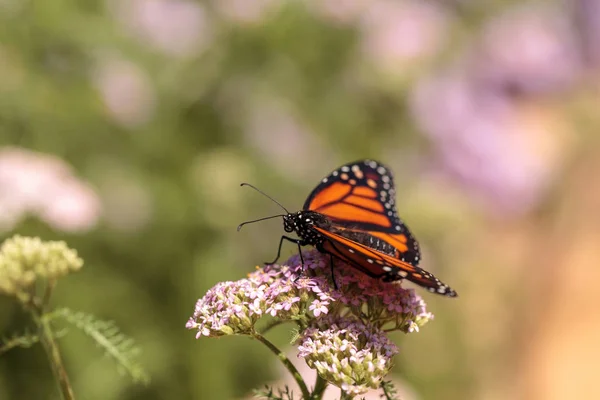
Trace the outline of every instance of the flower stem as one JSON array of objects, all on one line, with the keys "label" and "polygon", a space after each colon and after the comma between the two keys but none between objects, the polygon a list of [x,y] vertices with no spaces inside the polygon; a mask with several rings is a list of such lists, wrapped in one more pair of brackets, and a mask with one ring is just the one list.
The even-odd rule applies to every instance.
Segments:
[{"label": "flower stem", "polygon": [[272,320],[260,330],[260,334],[264,335],[265,334],[270,330],[273,328],[286,322],[287,321],[276,320]]},{"label": "flower stem", "polygon": [[[49,280],[47,284],[43,299],[42,300],[41,305],[42,303],[43,307],[47,307],[48,306],[50,302],[50,298],[54,289],[56,285],[56,280]],[[42,308],[42,311],[44,311],[44,308]]]},{"label": "flower stem", "polygon": [[315,400],[319,400],[322,399],[324,392],[327,387],[327,381],[317,374],[317,376],[311,399]]},{"label": "flower stem", "polygon": [[60,353],[51,327],[49,321],[39,314],[37,310],[33,309],[29,310],[38,329],[38,336],[46,352],[54,375],[59,387],[63,400],[74,400],[75,398],[68,376],[64,367]]},{"label": "flower stem", "polygon": [[341,389],[341,394],[340,399],[343,400],[350,400],[354,397],[351,396],[347,393],[342,390]]},{"label": "flower stem", "polygon": [[299,372],[283,352],[280,351],[276,346],[263,336],[255,331],[252,336],[258,340],[266,346],[277,356],[292,375],[297,383],[302,393],[302,398],[306,399],[310,399],[311,397],[307,387],[302,377]]}]

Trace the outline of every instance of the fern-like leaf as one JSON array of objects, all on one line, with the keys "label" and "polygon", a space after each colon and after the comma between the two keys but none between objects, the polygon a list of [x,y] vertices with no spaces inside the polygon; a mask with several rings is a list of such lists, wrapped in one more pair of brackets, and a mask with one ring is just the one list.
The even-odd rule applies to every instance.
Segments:
[{"label": "fern-like leaf", "polygon": [[134,340],[123,334],[113,321],[105,321],[97,319],[95,316],[81,312],[75,312],[66,308],[60,308],[45,317],[54,319],[58,317],[75,326],[88,336],[93,339],[98,346],[104,350],[106,354],[116,362],[119,367],[119,372],[128,374],[134,382],[149,383],[150,379],[148,375],[143,368],[136,360],[139,354],[139,349],[135,344]]},{"label": "fern-like leaf", "polygon": [[294,328],[291,332],[291,336],[289,344],[292,345],[293,345],[299,340],[300,336],[300,331],[298,328]]},{"label": "fern-like leaf", "polygon": [[293,394],[290,388],[286,385],[284,389],[277,389],[277,393],[276,395],[273,389],[266,384],[264,389],[255,390],[253,395],[257,398],[261,398],[271,400],[294,400]]},{"label": "fern-like leaf", "polygon": [[14,334],[9,337],[0,338],[0,355],[7,352],[12,349],[19,347],[24,348],[28,348],[39,342],[39,337],[35,334],[30,333],[27,331],[21,334]]},{"label": "fern-like leaf", "polygon": [[[14,334],[9,337],[4,337],[0,338],[0,356],[8,351],[18,347],[23,348],[29,348],[36,344],[40,342],[39,335],[31,333],[26,329],[25,332],[21,334]],[[53,333],[53,337],[58,338],[63,337],[68,331],[64,329]]]},{"label": "fern-like leaf", "polygon": [[386,399],[387,400],[397,400],[397,390],[391,381],[384,381],[381,383],[381,387],[383,391],[383,395],[381,397]]}]

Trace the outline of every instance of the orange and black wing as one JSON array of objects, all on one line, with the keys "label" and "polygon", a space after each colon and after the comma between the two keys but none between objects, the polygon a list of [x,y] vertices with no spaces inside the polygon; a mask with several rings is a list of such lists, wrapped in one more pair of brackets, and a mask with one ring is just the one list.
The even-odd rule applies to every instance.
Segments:
[{"label": "orange and black wing", "polygon": [[[402,222],[398,216],[395,203],[395,188],[392,174],[386,166],[374,160],[363,160],[344,165],[339,168],[323,179],[306,200],[303,209],[318,212],[328,217],[335,226],[366,232],[375,237],[388,243],[397,249],[397,257],[400,261],[417,266],[420,260],[420,253],[418,244],[406,225]],[[368,242],[361,244],[370,247]]]},{"label": "orange and black wing", "polygon": [[[322,249],[333,256],[346,262],[362,272],[372,277],[379,278],[390,281],[406,279],[435,293],[451,297],[458,296],[455,291],[432,274],[410,263],[403,261],[391,254],[384,253],[387,249],[376,250],[366,245],[346,237],[358,233],[342,231],[334,233],[322,228],[314,227],[318,232],[326,238],[322,245]],[[362,233],[361,242],[370,240],[369,233]]]}]

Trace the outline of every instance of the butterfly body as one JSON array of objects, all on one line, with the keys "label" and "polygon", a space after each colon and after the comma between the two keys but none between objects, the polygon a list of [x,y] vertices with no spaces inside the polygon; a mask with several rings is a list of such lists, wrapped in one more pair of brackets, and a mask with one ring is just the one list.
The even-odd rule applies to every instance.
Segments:
[{"label": "butterfly body", "polygon": [[312,245],[319,251],[330,255],[333,269],[333,258],[342,260],[358,270],[374,278],[381,278],[386,281],[409,280],[435,293],[456,298],[456,292],[433,275],[418,266],[421,256],[418,243],[406,225],[400,219],[397,213],[395,203],[395,190],[392,173],[385,165],[373,160],[361,160],[341,166],[325,177],[306,199],[303,210],[283,215],[284,230],[289,233],[295,232],[299,239],[286,236],[281,237],[278,253],[274,263],[278,260],[284,239],[297,244],[300,251],[301,246]]},{"label": "butterfly body", "polygon": [[293,232],[297,234],[300,239],[300,245],[302,246],[311,245],[316,247],[320,246],[325,239],[314,227],[319,227],[323,229],[327,229],[330,227],[331,223],[325,215],[316,212],[308,211],[300,211],[295,213],[290,213],[284,216],[283,215],[284,225],[284,230],[289,233]]}]

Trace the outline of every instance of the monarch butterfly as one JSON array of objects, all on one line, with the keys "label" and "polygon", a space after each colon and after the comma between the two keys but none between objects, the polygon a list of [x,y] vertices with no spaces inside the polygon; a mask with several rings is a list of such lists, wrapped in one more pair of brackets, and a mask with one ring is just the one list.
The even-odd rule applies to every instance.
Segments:
[{"label": "monarch butterfly", "polygon": [[329,254],[333,273],[333,258],[342,260],[358,270],[374,278],[381,278],[385,281],[408,280],[427,289],[431,292],[455,298],[457,293],[429,272],[418,267],[421,257],[418,243],[404,223],[398,217],[395,204],[395,189],[392,175],[389,168],[374,160],[361,160],[341,166],[323,179],[307,198],[301,211],[291,213],[277,201],[250,184],[242,183],[241,186],[250,186],[280,206],[287,213],[245,222],[238,226],[238,232],[243,225],[272,218],[283,217],[284,230],[288,233],[295,232],[299,238],[293,238],[285,235],[281,236],[277,255],[274,261],[266,264],[275,264],[280,257],[282,244],[286,240],[296,244],[302,257],[301,246],[313,245],[321,253]]}]

